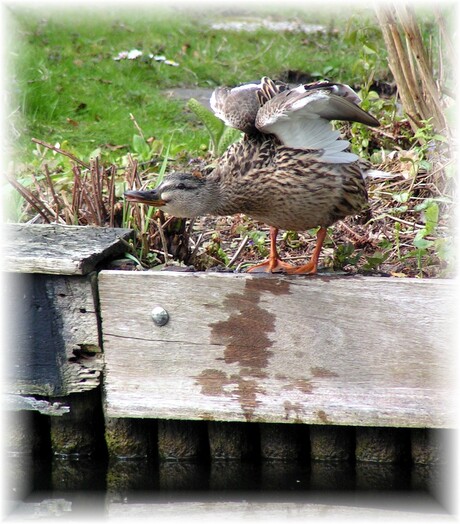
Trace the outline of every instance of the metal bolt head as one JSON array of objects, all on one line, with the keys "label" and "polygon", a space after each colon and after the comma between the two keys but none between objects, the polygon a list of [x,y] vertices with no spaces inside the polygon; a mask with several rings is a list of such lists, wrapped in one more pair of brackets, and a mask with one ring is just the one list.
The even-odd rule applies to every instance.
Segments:
[{"label": "metal bolt head", "polygon": [[169,320],[169,315],[167,311],[163,308],[161,306],[157,306],[155,307],[154,307],[151,313],[152,318],[154,323],[158,326],[163,326],[167,324]]}]

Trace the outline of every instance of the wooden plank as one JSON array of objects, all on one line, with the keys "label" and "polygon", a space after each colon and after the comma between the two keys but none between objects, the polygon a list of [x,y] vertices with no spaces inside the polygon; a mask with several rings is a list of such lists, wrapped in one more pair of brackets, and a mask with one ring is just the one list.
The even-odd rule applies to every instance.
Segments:
[{"label": "wooden plank", "polygon": [[125,240],[133,235],[133,231],[128,229],[92,227],[88,226],[71,226],[52,224],[6,224],[3,242],[3,270],[11,272],[79,275],[86,274],[94,270],[98,263],[112,256],[120,255],[127,250],[121,238]]},{"label": "wooden plank", "polygon": [[[105,360],[105,407],[107,416],[328,424],[360,426],[449,427],[454,425],[455,409],[452,404],[454,351],[453,344],[453,304],[458,292],[456,281],[360,277],[317,277],[200,273],[101,271],[99,281]],[[152,321],[151,312],[158,305],[169,312],[169,323],[159,327]]]},{"label": "wooden plank", "polygon": [[96,274],[77,276],[9,273],[4,280],[5,294],[8,299],[5,325],[15,326],[6,333],[5,341],[10,349],[9,356],[5,361],[6,377],[9,381],[8,392],[25,395],[60,396],[88,390],[98,386],[103,364],[99,340],[99,335],[97,311]]}]

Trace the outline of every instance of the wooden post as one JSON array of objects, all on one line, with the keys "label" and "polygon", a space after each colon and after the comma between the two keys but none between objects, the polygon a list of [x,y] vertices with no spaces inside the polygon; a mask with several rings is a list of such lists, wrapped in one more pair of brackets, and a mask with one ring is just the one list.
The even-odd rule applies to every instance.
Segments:
[{"label": "wooden post", "polygon": [[6,422],[4,435],[5,439],[5,449],[8,454],[12,456],[27,455],[44,455],[50,451],[49,444],[49,425],[47,417],[33,411],[20,410],[8,412],[5,422]]},{"label": "wooden post", "polygon": [[249,428],[244,423],[232,423],[211,421],[207,423],[210,454],[212,461],[229,460],[241,460],[247,457],[250,453],[252,448],[250,439]]},{"label": "wooden post", "polygon": [[451,431],[445,430],[428,429],[424,428],[422,429],[411,429],[411,456],[414,464],[444,464],[448,459],[449,455],[446,448],[449,448],[453,436]]},{"label": "wooden post", "polygon": [[103,366],[96,267],[104,261],[125,251],[123,240],[131,236],[133,232],[125,229],[49,225],[7,224],[6,229],[4,267],[9,273],[5,280],[9,301],[8,322],[16,328],[9,330],[7,340],[10,347],[14,349],[8,362],[6,377],[9,382],[9,392],[23,398],[21,409],[34,409],[63,417],[51,417],[50,422],[50,435],[53,451],[56,455],[81,457],[104,451],[102,414],[99,384]]},{"label": "wooden post", "polygon": [[357,462],[395,463],[401,462],[403,456],[409,456],[409,433],[405,430],[394,428],[384,428],[366,427],[364,428],[356,428],[356,443],[355,456]]},{"label": "wooden post", "polygon": [[109,457],[115,458],[132,459],[146,459],[157,455],[157,451],[156,445],[157,441],[157,432],[156,421],[129,418],[123,419],[105,418],[105,440]]},{"label": "wooden post", "polygon": [[70,407],[70,412],[65,414],[60,417],[52,417],[50,420],[50,431],[52,452],[56,455],[63,457],[83,458],[85,456],[98,455],[105,452],[104,431],[103,413],[101,407],[100,388],[83,393],[73,394],[65,398],[66,402]]},{"label": "wooden post", "polygon": [[301,425],[293,424],[260,424],[260,440],[261,456],[263,460],[273,460],[294,461],[299,458],[301,451],[301,441],[305,442],[307,439],[303,438],[302,431],[305,428]]},{"label": "wooden post", "polygon": [[330,461],[347,461],[353,458],[355,437],[354,429],[349,427],[333,426],[320,426],[316,425],[310,427],[310,436],[311,460]]},{"label": "wooden post", "polygon": [[207,439],[206,426],[204,422],[190,421],[158,420],[158,454],[161,461],[188,461],[206,458],[207,446]]}]

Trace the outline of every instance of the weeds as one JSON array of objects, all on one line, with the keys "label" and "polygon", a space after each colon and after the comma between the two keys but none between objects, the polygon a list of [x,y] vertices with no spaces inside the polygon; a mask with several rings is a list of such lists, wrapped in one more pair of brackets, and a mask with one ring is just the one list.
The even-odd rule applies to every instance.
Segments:
[{"label": "weeds", "polygon": [[[21,19],[23,34],[29,35],[15,68],[16,92],[20,93],[19,112],[23,118],[15,123],[21,155],[28,163],[16,164],[7,177],[14,187],[12,215],[16,220],[135,228],[139,238],[126,256],[142,267],[160,267],[174,257],[203,269],[218,264],[233,268],[241,267],[241,261],[259,260],[268,254],[268,228],[245,217],[199,219],[189,225],[182,219],[165,218],[157,209],[124,203],[123,191],[157,184],[168,170],[209,166],[241,134],[228,128],[196,100],[189,100],[185,113],[182,103],[165,99],[159,89],[179,85],[237,85],[241,80],[269,75],[275,78],[288,70],[303,71],[306,54],[312,50],[309,75],[316,78],[331,76],[359,90],[363,107],[378,118],[382,126],[371,129],[359,124],[346,124],[341,129],[351,142],[353,150],[385,171],[395,173],[395,178],[369,184],[370,208],[360,217],[350,217],[330,230],[331,239],[325,246],[332,268],[350,271],[378,271],[399,276],[449,276],[453,270],[453,244],[450,220],[456,188],[455,165],[448,140],[435,131],[429,119],[413,134],[408,119],[400,113],[392,90],[382,95],[380,86],[389,80],[380,33],[374,24],[351,17],[345,33],[326,32],[312,39],[288,34],[274,35],[263,30],[254,35],[223,33],[181,19],[166,35],[162,24],[142,36],[142,24],[136,27],[136,41],[131,40],[130,23],[93,27],[77,24],[72,33],[64,21],[32,19]],[[281,243],[282,255],[293,261],[304,260],[314,244],[308,233],[283,232]],[[164,53],[179,64],[176,68],[146,61],[112,60],[122,48],[131,49],[141,41],[146,53],[160,54],[161,46],[168,46]],[[33,150],[28,144],[32,132],[48,141],[35,140]]]}]

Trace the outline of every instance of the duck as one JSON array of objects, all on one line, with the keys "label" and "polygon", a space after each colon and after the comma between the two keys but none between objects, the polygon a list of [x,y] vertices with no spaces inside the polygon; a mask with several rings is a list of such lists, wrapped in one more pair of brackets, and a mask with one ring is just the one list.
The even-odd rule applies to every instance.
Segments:
[{"label": "duck", "polygon": [[[158,186],[150,190],[133,190],[125,192],[127,202],[151,205],[175,217],[192,218],[206,215],[221,216],[244,214],[269,226],[270,249],[268,259],[249,268],[249,272],[282,272],[290,274],[317,274],[319,257],[330,226],[349,215],[356,215],[366,207],[368,200],[365,180],[371,169],[368,163],[350,151],[350,144],[333,125],[332,121],[356,122],[372,127],[380,125],[378,120],[360,106],[362,100],[349,85],[327,81],[321,81],[293,86],[264,77],[260,81],[243,84],[236,87],[217,87],[211,95],[210,104],[214,114],[227,125],[243,131],[242,138],[228,147],[208,175],[196,170],[192,172],[172,172],[164,177]],[[296,266],[281,260],[277,247],[278,230],[303,231],[317,228],[316,244],[310,259],[303,264]]]}]

